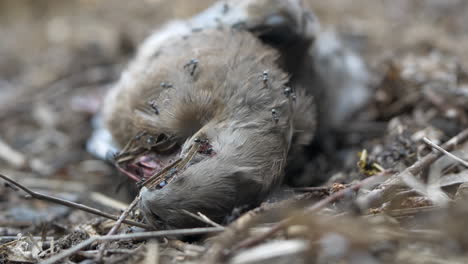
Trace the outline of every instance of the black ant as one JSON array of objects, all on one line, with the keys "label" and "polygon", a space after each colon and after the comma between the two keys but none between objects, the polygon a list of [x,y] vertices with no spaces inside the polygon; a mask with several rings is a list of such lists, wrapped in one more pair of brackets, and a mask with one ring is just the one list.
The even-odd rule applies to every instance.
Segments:
[{"label": "black ant", "polygon": [[152,100],[148,102],[149,105],[152,109],[156,115],[159,115],[160,112],[155,100]]},{"label": "black ant", "polygon": [[292,93],[292,89],[289,87],[285,87],[284,90],[284,92],[283,92],[286,97],[289,97]]},{"label": "black ant", "polygon": [[262,75],[262,79],[264,84],[267,85],[267,83],[269,79],[268,71],[264,70],[266,71],[263,71]]},{"label": "black ant", "polygon": [[193,76],[195,72],[196,68],[197,69],[199,61],[198,60],[198,59],[193,58],[195,59],[191,59],[188,63],[184,65],[184,69],[189,68],[190,72],[190,76]]},{"label": "black ant", "polygon": [[271,111],[272,113],[272,117],[276,124],[278,123],[279,119],[279,114],[277,110],[276,109],[272,109]]},{"label": "black ant", "polygon": [[173,86],[171,83],[161,82],[160,85],[162,88],[172,88]]}]

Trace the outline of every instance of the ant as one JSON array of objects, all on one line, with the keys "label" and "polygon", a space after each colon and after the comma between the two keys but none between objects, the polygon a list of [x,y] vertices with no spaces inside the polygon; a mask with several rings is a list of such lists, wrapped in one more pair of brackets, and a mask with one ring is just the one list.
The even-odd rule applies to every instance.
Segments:
[{"label": "ant", "polygon": [[172,88],[173,86],[171,83],[161,82],[160,85],[162,88]]},{"label": "ant", "polygon": [[279,119],[279,114],[277,110],[276,109],[272,109],[271,111],[273,120],[274,120],[276,124],[278,123]]},{"label": "ant", "polygon": [[290,96],[292,100],[294,102],[295,102],[297,97],[296,96],[291,87],[286,87],[288,86],[284,87],[284,91],[283,92],[285,96],[289,98]]},{"label": "ant", "polygon": [[263,71],[262,75],[262,79],[264,84],[267,85],[267,83],[269,79],[268,71],[264,70],[266,71]]},{"label": "ant", "polygon": [[192,59],[191,59],[188,63],[184,65],[184,69],[189,68],[190,72],[190,76],[193,76],[195,72],[196,68],[197,69],[199,61],[197,61],[199,60],[194,58]]},{"label": "ant", "polygon": [[159,115],[160,112],[155,100],[152,100],[148,102],[149,105],[152,109],[156,115]]}]

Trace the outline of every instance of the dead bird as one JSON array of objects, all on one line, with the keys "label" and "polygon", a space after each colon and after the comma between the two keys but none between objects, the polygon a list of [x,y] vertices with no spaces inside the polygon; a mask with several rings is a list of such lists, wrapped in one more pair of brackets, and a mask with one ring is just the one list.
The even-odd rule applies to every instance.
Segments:
[{"label": "dead bird", "polygon": [[[143,187],[140,207],[148,222],[158,228],[177,228],[197,226],[202,224],[187,213],[202,213],[218,223],[235,208],[256,206],[282,182],[287,161],[300,153],[300,149],[311,142],[316,129],[317,110],[328,109],[314,103],[314,97],[328,99],[327,80],[321,80],[314,60],[321,58],[310,54],[317,34],[317,21],[311,13],[303,9],[301,1],[284,1],[244,0],[218,3],[201,14],[187,21],[176,21],[168,24],[145,41],[134,60],[123,74],[119,82],[110,91],[104,103],[101,126],[90,141],[91,151],[102,157],[107,152],[118,152],[114,159],[121,171],[138,182]],[[340,93],[338,87],[331,93]],[[334,71],[342,75],[346,71]]]},{"label": "dead bird", "polygon": [[[288,93],[288,75],[278,67],[279,54],[248,32],[229,29],[213,29],[190,35],[186,40],[174,39],[162,47],[161,52],[153,62],[143,68],[136,67],[127,71],[129,81],[114,89],[107,102],[104,111],[105,120],[117,143],[122,146],[133,139],[139,142],[136,146],[155,153],[149,174],[140,174],[145,178],[175,162],[178,158],[187,159],[185,166],[174,167],[156,186],[147,188],[143,191],[141,207],[147,219],[159,226],[166,224],[172,228],[198,224],[196,220],[185,214],[182,209],[193,213],[201,212],[218,222],[236,207],[244,205],[256,205],[264,199],[272,189],[281,182],[288,152],[296,133],[312,134],[315,121],[311,98],[302,90],[295,91],[295,101]],[[310,128],[304,131],[294,131],[295,115],[302,108],[301,119],[308,119]],[[196,147],[196,151],[191,155],[191,150]],[[144,131],[139,138],[134,137]]]}]

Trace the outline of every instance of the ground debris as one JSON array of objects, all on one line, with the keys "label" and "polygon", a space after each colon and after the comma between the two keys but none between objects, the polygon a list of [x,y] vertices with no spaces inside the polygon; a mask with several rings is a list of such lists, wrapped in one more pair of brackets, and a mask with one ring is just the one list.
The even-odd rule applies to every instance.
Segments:
[{"label": "ground debris", "polygon": [[[310,1],[310,4],[326,27],[333,25],[345,40],[365,57],[372,70],[374,91],[371,100],[347,130],[340,131],[339,138],[305,165],[308,179],[293,181],[298,187],[251,210],[236,207],[225,223],[214,223],[198,212],[189,212],[208,228],[200,230],[172,230],[150,235],[140,227],[124,224],[104,239],[116,221],[42,201],[25,198],[12,184],[0,184],[0,263],[39,263],[67,253],[58,263],[93,263],[101,257],[104,263],[408,263],[468,263],[468,235],[465,231],[468,214],[468,169],[462,161],[468,161],[468,144],[465,137],[447,148],[446,141],[466,132],[468,125],[468,65],[466,32],[468,5],[463,1],[424,1],[420,2],[359,0]],[[86,152],[85,144],[92,130],[92,119],[107,89],[115,82],[135,47],[156,25],[173,16],[184,17],[201,10],[213,1],[205,0],[196,5],[171,1],[142,1],[128,5],[126,0],[80,1],[48,1],[47,8],[41,3],[29,4],[12,0],[0,1],[0,34],[13,37],[0,39],[0,172],[36,191],[87,205],[118,217],[131,201],[128,191],[117,192],[118,185],[129,185],[124,176],[120,175],[105,161],[97,160]],[[324,186],[305,186],[311,179],[330,179]],[[186,72],[197,77],[197,63],[191,63]],[[135,222],[142,220],[137,211],[128,215]],[[459,159],[441,152],[434,145],[442,147]],[[169,90],[173,84],[163,83]]]}]

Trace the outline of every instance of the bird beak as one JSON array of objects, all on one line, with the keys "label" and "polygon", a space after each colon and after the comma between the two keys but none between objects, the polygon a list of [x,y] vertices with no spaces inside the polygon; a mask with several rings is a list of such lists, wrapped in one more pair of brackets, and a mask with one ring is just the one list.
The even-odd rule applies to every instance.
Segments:
[{"label": "bird beak", "polygon": [[[146,148],[136,143],[135,139],[131,140],[119,153],[115,159],[116,166],[121,172],[137,182],[138,187],[146,187],[150,189],[158,189],[162,188],[171,182],[175,176],[185,170],[191,163],[196,154],[200,154],[207,156],[212,156],[215,154],[211,145],[205,137],[194,136],[186,142],[184,149],[180,147],[174,142],[170,143],[163,137],[155,144]],[[136,137],[138,141],[141,138]]]},{"label": "bird beak", "polygon": [[127,176],[131,179],[141,184],[143,182],[155,175],[174,162],[179,156],[181,149],[177,142],[168,140],[165,136],[158,136],[155,140],[155,137],[141,133],[130,140],[119,153],[116,154],[113,160],[117,169]]}]

